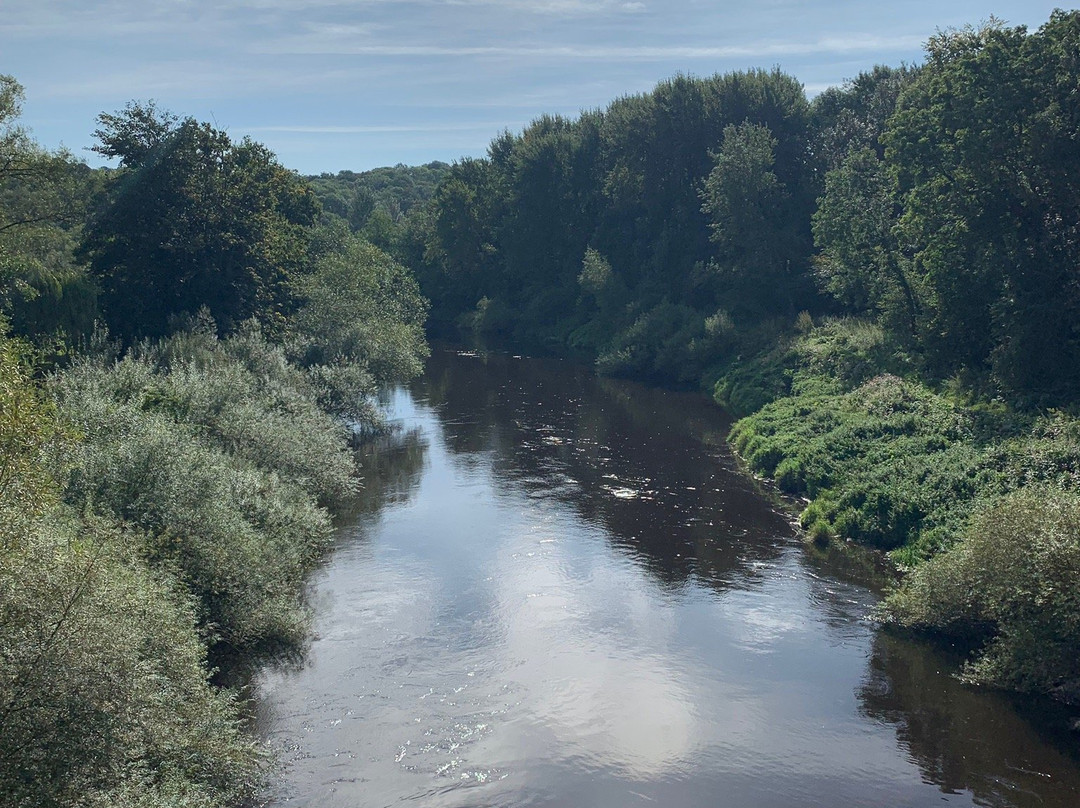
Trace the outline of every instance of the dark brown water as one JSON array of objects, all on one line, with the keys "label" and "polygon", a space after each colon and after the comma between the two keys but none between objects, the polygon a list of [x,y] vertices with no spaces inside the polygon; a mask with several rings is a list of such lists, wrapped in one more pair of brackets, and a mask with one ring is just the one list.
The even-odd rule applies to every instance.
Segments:
[{"label": "dark brown water", "polygon": [[302,666],[266,671],[258,678],[260,730],[282,757],[283,771],[270,803],[277,806],[562,806],[571,807],[680,806],[1080,806],[1080,773],[1073,738],[1021,715],[1003,697],[962,688],[951,675],[951,662],[927,646],[880,634],[865,618],[877,598],[856,565],[831,562],[804,549],[787,520],[735,466],[723,439],[730,424],[705,398],[605,380],[571,364],[442,352],[411,391],[398,391],[388,406],[401,431],[370,451],[366,509],[340,533],[338,548],[313,583],[317,635]]}]

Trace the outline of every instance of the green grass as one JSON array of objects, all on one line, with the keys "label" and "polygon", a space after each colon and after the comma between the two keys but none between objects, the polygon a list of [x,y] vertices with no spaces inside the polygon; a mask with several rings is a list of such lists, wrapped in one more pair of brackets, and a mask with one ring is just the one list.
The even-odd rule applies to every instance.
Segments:
[{"label": "green grass", "polygon": [[[1047,641],[1056,624],[1071,625],[1074,596],[1054,600],[1031,581],[1055,575],[1049,565],[1032,572],[1019,562],[1020,556],[1078,542],[1080,519],[1064,516],[1080,508],[1080,420],[1060,413],[1017,413],[996,402],[970,402],[895,374],[906,366],[903,356],[891,354],[879,329],[857,321],[830,321],[794,340],[782,353],[790,390],[736,423],[729,438],[752,471],[774,479],[780,490],[809,500],[800,521],[814,543],[844,540],[885,551],[900,569],[915,570],[889,602],[893,621],[909,627],[948,632],[956,623],[951,595],[976,590],[991,576],[997,589],[986,597],[1010,606],[982,604],[963,619],[963,632],[980,648],[966,671],[970,681],[1080,697],[1075,660],[1080,654],[1080,634],[1066,634],[1060,643]],[[778,355],[775,350],[747,363],[765,380],[775,377]],[[1051,557],[1066,564],[1056,580],[1076,590],[1071,548]],[[1030,644],[1045,643],[1045,665],[1034,662],[1041,652]]]}]

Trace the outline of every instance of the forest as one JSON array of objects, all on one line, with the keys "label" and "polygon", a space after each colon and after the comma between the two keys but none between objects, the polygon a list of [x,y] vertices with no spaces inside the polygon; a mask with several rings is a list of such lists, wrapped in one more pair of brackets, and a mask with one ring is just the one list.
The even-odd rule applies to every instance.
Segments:
[{"label": "forest", "polygon": [[877,615],[897,630],[925,632],[970,648],[966,682],[1080,701],[1080,12],[1057,12],[1035,32],[994,23],[936,34],[919,65],[878,66],[811,99],[797,78],[772,68],[703,77],[681,75],[577,117],[541,116],[520,133],[503,132],[480,159],[305,178],[285,168],[265,146],[142,101],[99,116],[94,150],[120,167],[93,170],[67,152],[43,149],[18,123],[24,90],[13,76],[0,78],[0,804],[16,806],[219,806],[253,799],[268,758],[244,727],[244,704],[228,672],[257,660],[298,653],[308,630],[301,588],[360,483],[350,446],[381,428],[376,392],[420,373],[430,336],[472,336],[516,349],[592,361],[598,372],[707,392],[739,419],[730,436],[746,465],[798,505],[808,540],[821,545],[855,543],[883,552],[905,576]]},{"label": "forest", "polygon": [[1080,13],[1057,12],[1036,32],[996,23],[939,33],[926,44],[923,64],[874,68],[809,100],[798,79],[775,69],[668,79],[650,93],[622,98],[572,119],[544,115],[518,134],[506,132],[491,143],[486,157],[456,162],[428,205],[405,220],[393,248],[431,301],[432,332],[471,331],[492,342],[585,359],[604,373],[705,390],[741,419],[730,437],[748,466],[799,502],[802,524],[815,543],[853,542],[883,551],[909,576],[879,616],[898,627],[929,631],[974,649],[964,676],[973,682],[1080,699],[1080,532],[1080,150]]}]

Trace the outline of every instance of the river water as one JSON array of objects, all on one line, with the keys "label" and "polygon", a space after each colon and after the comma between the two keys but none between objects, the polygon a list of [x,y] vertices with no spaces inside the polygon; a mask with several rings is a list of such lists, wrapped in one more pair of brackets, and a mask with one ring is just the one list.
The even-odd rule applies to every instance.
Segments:
[{"label": "river water", "polygon": [[1080,806],[1080,774],[1075,739],[997,694],[967,690],[952,677],[953,661],[925,645],[880,633],[866,617],[879,597],[860,563],[826,558],[803,547],[789,521],[754,481],[738,471],[724,439],[730,423],[706,398],[602,379],[571,363],[444,351],[434,354],[424,378],[387,401],[396,432],[368,449],[364,504],[340,531],[336,548],[312,582],[316,634],[302,663],[263,670],[256,680],[259,731],[283,762],[268,804],[276,806],[565,806],[571,808],[718,806]]}]

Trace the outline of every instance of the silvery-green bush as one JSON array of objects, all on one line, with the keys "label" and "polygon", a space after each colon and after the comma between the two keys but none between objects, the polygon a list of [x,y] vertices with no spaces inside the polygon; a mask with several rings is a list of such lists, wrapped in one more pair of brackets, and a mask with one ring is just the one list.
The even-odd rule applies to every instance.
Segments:
[{"label": "silvery-green bush", "polygon": [[353,463],[345,447],[343,426],[318,408],[305,374],[293,366],[253,328],[221,342],[207,329],[185,332],[158,344],[141,346],[116,362],[84,357],[52,381],[61,419],[82,436],[69,455],[63,496],[72,506],[117,520],[139,536],[137,551],[152,565],[175,572],[197,599],[199,620],[223,653],[279,650],[301,641],[306,626],[298,597],[304,573],[329,539],[332,521],[324,505],[342,501],[355,487]]},{"label": "silvery-green bush", "polygon": [[241,730],[239,705],[226,693],[209,686],[205,650],[197,624],[197,602],[166,568],[156,568],[136,551],[144,537],[115,523],[63,506],[52,472],[73,461],[73,436],[58,423],[56,410],[34,382],[30,367],[21,359],[17,343],[0,336],[0,804],[14,808],[50,808],[54,806],[170,806],[190,808],[235,803],[251,796],[262,771],[262,755]]}]

